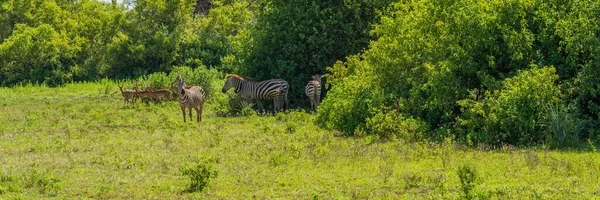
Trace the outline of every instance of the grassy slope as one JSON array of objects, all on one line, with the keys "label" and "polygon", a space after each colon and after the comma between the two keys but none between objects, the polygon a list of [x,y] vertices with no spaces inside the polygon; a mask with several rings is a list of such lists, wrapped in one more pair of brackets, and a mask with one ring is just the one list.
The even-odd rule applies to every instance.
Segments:
[{"label": "grassy slope", "polygon": [[[593,152],[566,152],[542,150],[505,148],[493,151],[466,149],[449,141],[441,144],[408,144],[400,142],[373,142],[371,138],[357,138],[337,137],[335,132],[323,130],[313,125],[313,116],[302,112],[265,117],[243,117],[221,118],[213,115],[208,105],[202,124],[184,123],[177,103],[124,105],[120,94],[106,95],[102,93],[107,85],[114,91],[118,88],[112,83],[72,84],[62,88],[28,87],[0,88],[0,193],[0,198],[78,197],[103,199],[110,198],[162,199],[185,198],[311,198],[315,196],[323,198],[460,198],[461,193],[457,170],[458,166],[466,164],[476,168],[480,178],[476,181],[475,196],[482,198],[562,198],[585,199],[600,195],[600,154]],[[182,164],[194,162],[206,156],[216,158],[218,175],[204,192],[190,193],[182,192],[190,181],[178,170]]]}]

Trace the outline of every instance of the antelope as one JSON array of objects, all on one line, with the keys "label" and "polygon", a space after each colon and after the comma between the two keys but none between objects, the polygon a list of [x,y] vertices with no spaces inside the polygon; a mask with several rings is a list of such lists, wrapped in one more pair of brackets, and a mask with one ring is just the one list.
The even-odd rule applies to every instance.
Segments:
[{"label": "antelope", "polygon": [[134,85],[134,89],[136,96],[136,98],[146,98],[152,100],[153,100],[153,96],[151,91],[147,90],[149,89],[148,87],[144,90],[138,90],[138,83],[135,83]]},{"label": "antelope", "polygon": [[124,100],[125,104],[130,103],[135,103],[135,91],[131,90],[123,90],[123,85],[118,85],[119,88],[124,98]]},{"label": "antelope", "polygon": [[156,100],[170,100],[171,98],[170,99],[171,92],[169,90],[165,89],[153,90],[151,84],[149,84],[149,90],[152,94],[152,95],[155,99]]}]

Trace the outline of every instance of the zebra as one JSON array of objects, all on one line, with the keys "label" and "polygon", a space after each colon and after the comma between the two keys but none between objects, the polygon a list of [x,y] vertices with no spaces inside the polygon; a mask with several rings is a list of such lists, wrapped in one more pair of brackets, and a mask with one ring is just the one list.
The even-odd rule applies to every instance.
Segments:
[{"label": "zebra", "polygon": [[317,74],[312,76],[313,80],[309,81],[305,88],[305,93],[309,98],[311,102],[311,109],[312,111],[316,111],[320,103],[321,89],[321,75]]},{"label": "zebra", "polygon": [[192,108],[196,109],[197,115],[197,122],[201,122],[202,118],[202,112],[205,99],[205,93],[203,89],[199,86],[194,86],[186,87],[184,80],[180,75],[177,81],[178,81],[179,103],[181,110],[182,110],[184,122],[186,122],[185,109],[186,107],[189,108],[189,116],[192,121]]},{"label": "zebra", "polygon": [[287,96],[289,89],[289,85],[287,81],[280,79],[274,79],[262,81],[255,81],[251,79],[244,79],[244,78],[234,74],[227,74],[225,82],[221,92],[226,93],[231,87],[235,88],[235,92],[241,95],[241,97],[248,101],[257,100],[258,108],[259,113],[264,111],[261,100],[273,100],[275,111],[276,112],[283,110],[287,110],[289,106],[289,102]]}]

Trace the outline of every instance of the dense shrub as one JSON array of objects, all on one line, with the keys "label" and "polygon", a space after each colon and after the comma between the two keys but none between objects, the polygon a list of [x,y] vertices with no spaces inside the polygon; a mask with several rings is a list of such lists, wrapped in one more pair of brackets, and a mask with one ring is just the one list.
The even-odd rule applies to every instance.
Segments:
[{"label": "dense shrub", "polygon": [[342,81],[338,83],[329,91],[328,96],[324,99],[319,108],[317,122],[323,126],[330,129],[342,130],[348,135],[352,135],[357,128],[365,128],[366,120],[374,115],[372,114],[378,111],[376,110],[383,105],[383,101],[381,89],[372,86],[362,80],[358,77],[353,75],[346,78]]},{"label": "dense shrub", "polygon": [[50,86],[54,86],[61,85],[72,80],[72,72],[73,60],[79,52],[78,45],[79,40],[69,38],[64,34],[59,33],[51,26],[47,24],[43,24],[37,27],[32,27],[22,24],[18,24],[12,35],[3,42],[0,46],[0,80],[1,85],[11,85],[25,82],[40,83],[45,83]]},{"label": "dense shrub", "polygon": [[[545,104],[556,104],[562,108],[568,105],[575,108],[567,110],[574,124],[563,127],[580,126],[574,117],[583,119],[583,130],[593,130],[585,137],[595,137],[597,131],[600,103],[598,96],[598,78],[600,74],[598,65],[599,39],[596,35],[600,30],[600,22],[596,16],[600,9],[600,4],[587,5],[586,1],[520,1],[514,0],[474,1],[470,0],[450,1],[422,1],[396,2],[391,13],[382,17],[381,21],[372,32],[378,39],[371,42],[368,49],[356,56],[350,56],[344,64],[335,64],[346,66],[330,72],[328,81],[346,82],[344,77],[358,76],[365,80],[371,80],[369,87],[383,89],[383,102],[375,110],[396,105],[403,116],[409,116],[426,122],[432,133],[459,134],[460,138],[473,137],[480,142],[526,144],[550,141],[555,139],[548,125],[551,114],[544,108]],[[537,80],[549,84],[545,86],[523,80],[520,76],[544,78]],[[332,83],[332,91],[348,85]],[[362,122],[366,115],[356,115],[354,121]],[[335,98],[348,98],[352,92],[347,92]],[[534,66],[554,66],[551,70],[545,67],[541,71]],[[485,115],[485,117],[468,117],[468,115]],[[356,124],[351,127],[357,127],[365,124]],[[559,81],[564,88],[560,91]]]},{"label": "dense shrub", "polygon": [[528,144],[544,142],[548,141],[553,138],[551,131],[543,124],[548,120],[547,107],[553,105],[558,105],[562,104],[560,88],[557,84],[558,76],[554,67],[550,67],[538,68],[534,66],[532,69],[521,71],[517,76],[505,79],[502,83],[502,89],[490,93],[481,101],[465,100],[458,102],[464,109],[463,115],[458,119],[458,123],[465,128],[468,135],[476,141],[497,144],[505,143],[514,144]]},{"label": "dense shrub", "polygon": [[378,135],[382,137],[394,139],[398,139],[410,142],[414,142],[419,141],[425,139],[426,134],[428,129],[426,123],[418,119],[410,117],[405,117],[400,113],[394,110],[387,112],[381,112],[376,114],[372,117],[367,120],[366,125],[366,129],[369,133]]}]

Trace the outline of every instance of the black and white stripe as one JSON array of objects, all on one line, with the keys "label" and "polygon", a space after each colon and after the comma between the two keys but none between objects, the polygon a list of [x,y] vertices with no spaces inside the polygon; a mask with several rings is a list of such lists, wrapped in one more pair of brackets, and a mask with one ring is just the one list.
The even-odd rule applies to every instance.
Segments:
[{"label": "black and white stripe", "polygon": [[262,106],[261,100],[273,100],[275,109],[275,113],[282,110],[287,110],[289,104],[287,96],[289,89],[289,85],[287,81],[280,79],[274,79],[262,81],[258,81],[250,80],[245,79],[236,75],[227,75],[227,79],[222,89],[223,94],[224,93],[231,88],[235,88],[235,92],[241,95],[241,97],[249,101],[253,100],[257,100],[259,112],[265,111]]},{"label": "black and white stripe", "polygon": [[183,78],[179,77],[178,80],[179,100],[179,104],[183,114],[184,122],[186,122],[185,112],[185,108],[189,108],[189,116],[192,121],[192,108],[196,110],[197,114],[197,122],[201,122],[202,118],[202,113],[205,97],[205,92],[201,87],[197,86],[186,87]]},{"label": "black and white stripe", "polygon": [[318,74],[312,76],[313,80],[309,81],[305,88],[305,93],[309,98],[311,102],[311,110],[316,111],[320,103],[321,89],[321,76]]}]

